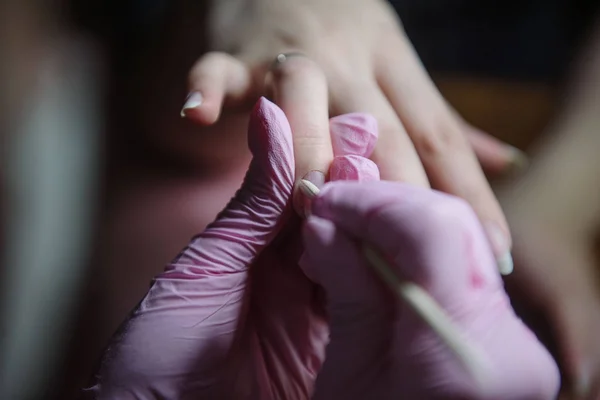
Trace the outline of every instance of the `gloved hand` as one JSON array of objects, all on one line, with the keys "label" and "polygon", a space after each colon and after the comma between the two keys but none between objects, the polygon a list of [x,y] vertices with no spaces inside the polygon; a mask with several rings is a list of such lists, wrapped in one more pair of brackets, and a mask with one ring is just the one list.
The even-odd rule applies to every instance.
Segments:
[{"label": "gloved hand", "polygon": [[[328,333],[321,289],[307,278],[297,264],[302,252],[300,220],[291,208],[291,196],[294,179],[294,156],[291,131],[285,115],[278,107],[262,98],[254,109],[249,126],[248,141],[254,157],[242,187],[227,207],[205,231],[197,236],[154,282],[149,292],[113,340],[104,357],[94,385],[86,393],[97,399],[262,399],[308,399],[324,356]],[[373,118],[355,114],[332,119],[330,128],[335,152],[354,147],[360,149],[362,155],[368,156],[374,147],[376,139],[376,124]],[[378,179],[378,169],[368,159],[353,157],[337,157],[331,167],[338,175],[357,178],[356,173],[361,169],[363,176]]]},{"label": "gloved hand", "polygon": [[[299,222],[293,215],[289,204],[293,182],[293,157],[290,128],[281,110],[262,99],[253,113],[248,136],[254,159],[243,187],[218,219],[188,246],[155,281],[148,294],[108,349],[94,387],[88,392],[97,398],[212,398],[293,399],[310,397],[317,374],[324,359],[329,332],[324,315],[322,289],[307,279],[296,265],[302,249],[298,234]],[[383,398],[400,393],[407,398],[451,397],[468,385],[468,379],[454,372],[457,365],[431,332],[405,310],[400,319],[403,338],[389,329],[390,305],[396,303],[369,273],[355,262],[322,264],[328,252],[315,258],[315,246],[324,244],[308,234],[310,249],[304,265],[311,277],[326,289],[332,332],[326,363],[319,377],[316,398]],[[367,158],[375,140],[373,120],[358,114],[334,118],[331,123],[332,141],[336,156],[331,167],[331,179],[377,180],[379,171]],[[456,258],[453,246],[413,233],[413,240],[406,240],[409,245],[425,247],[442,260]],[[530,338],[531,354],[550,372],[548,380],[531,387],[550,390],[556,371],[535,339]],[[480,232],[475,236],[474,249],[488,253],[488,266],[493,267],[493,260]],[[335,286],[320,271],[335,266],[342,275]],[[494,321],[484,319],[479,325],[467,318],[463,326],[488,330]],[[313,209],[318,215],[328,196],[327,188]],[[379,360],[381,345],[392,344],[396,345]],[[343,290],[356,290],[348,303]],[[359,199],[363,205],[371,204],[370,194]],[[516,386],[511,393],[521,396],[524,388]],[[453,316],[463,323],[463,314],[454,312]],[[362,282],[356,282],[357,272],[363,271]],[[517,354],[516,364],[527,365]],[[421,371],[420,381],[410,374]],[[319,220],[311,219],[309,230]],[[487,398],[479,393],[470,398]],[[482,292],[479,300],[488,301]],[[406,365],[416,368],[407,372]],[[356,216],[365,219],[360,211]],[[368,290],[359,290],[366,284]]]},{"label": "gloved hand", "polygon": [[[306,251],[300,264],[308,276],[323,287],[327,294],[327,309],[330,320],[330,342],[323,367],[318,376],[314,399],[522,399],[554,399],[558,393],[559,377],[557,366],[545,348],[513,312],[497,271],[491,249],[475,214],[465,201],[441,193],[400,183],[382,182],[334,182],[327,184],[313,202],[312,211],[304,230]],[[484,372],[484,385],[479,386],[446,345],[405,303],[392,296],[389,288],[382,283],[366,263],[360,245],[366,242],[378,249],[389,262],[398,277],[418,284],[435,298],[473,346],[480,350],[488,368]]]},{"label": "gloved hand", "polygon": [[[106,353],[97,377],[97,382],[90,390],[97,399],[155,398],[178,399],[242,398],[244,393],[260,399],[307,397],[322,359],[327,335],[327,326],[319,305],[311,300],[316,288],[296,266],[300,250],[298,223],[289,204],[294,180],[292,135],[283,111],[263,98],[253,110],[249,125],[248,142],[254,157],[242,187],[217,219],[191,242],[154,280],[149,292],[114,339]],[[269,246],[278,234],[278,246]]]}]

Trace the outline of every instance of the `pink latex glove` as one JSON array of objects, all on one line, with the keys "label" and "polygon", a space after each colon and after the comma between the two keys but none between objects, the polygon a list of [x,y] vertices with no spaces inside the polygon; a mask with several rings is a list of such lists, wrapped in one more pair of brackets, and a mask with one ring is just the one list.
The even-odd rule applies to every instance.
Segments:
[{"label": "pink latex glove", "polygon": [[[329,332],[324,316],[321,289],[307,279],[296,265],[302,250],[299,234],[299,221],[292,213],[289,204],[293,183],[293,157],[290,128],[280,109],[262,99],[253,112],[248,135],[254,158],[243,187],[214,224],[193,241],[154,283],[146,297],[108,349],[97,377],[97,383],[88,393],[99,399],[161,398],[176,399],[200,398],[215,399],[304,399],[311,396],[315,379],[323,361]],[[344,274],[337,288],[314,271],[323,271],[323,259],[316,259],[311,275],[328,290],[332,329],[327,362],[319,378],[316,398],[384,398],[388,395],[397,395],[399,384],[413,378],[409,373],[396,375],[406,355],[401,352],[384,354],[384,365],[389,362],[394,368],[370,368],[364,357],[381,356],[381,352],[369,352],[376,343],[389,344],[393,331],[382,328],[382,310],[397,301],[386,297],[387,289],[379,287],[367,272],[364,282],[371,291],[355,291],[359,303],[350,320],[340,319],[340,310],[344,311],[343,290],[355,290],[345,282],[358,270],[351,262],[337,270]],[[373,119],[358,114],[332,119],[331,129],[336,157],[331,166],[332,179],[377,180],[379,175],[375,165],[362,156],[368,156],[376,136]],[[411,347],[413,343],[401,341],[405,349],[415,349],[416,353],[407,359],[416,365],[433,363],[425,373],[434,371],[444,384],[434,393],[426,380],[414,380],[418,391],[405,393],[404,398],[430,398],[430,392],[451,399],[461,376],[452,372],[456,365],[427,329],[417,335],[436,350],[439,358],[431,357],[430,347]],[[373,382],[389,383],[388,378],[397,385],[376,387],[386,392],[384,396],[373,390]],[[373,313],[373,298],[384,298],[385,304]],[[407,337],[421,325],[413,319],[408,325]],[[324,267],[337,267],[348,254],[339,254],[340,259]],[[366,329],[360,335],[350,328],[353,324]],[[354,201],[368,203],[365,198],[355,197]],[[370,365],[381,366],[381,360],[374,360]],[[372,323],[365,324],[363,310]],[[540,345],[532,338],[533,349]],[[450,250],[440,248],[441,254]],[[372,285],[379,289],[375,295]]]},{"label": "pink latex glove", "polygon": [[[294,158],[290,128],[282,110],[262,98],[252,112],[247,138],[253,159],[241,189],[213,223],[189,244],[154,281],[151,289],[108,348],[94,386],[88,391],[97,399],[160,399],[307,398],[322,360],[328,332],[321,305],[313,300],[316,286],[307,279],[296,265],[301,251],[298,219],[289,205],[294,181]],[[277,245],[269,246],[277,236]]]},{"label": "pink latex glove", "polygon": [[[325,354],[328,332],[321,289],[307,278],[297,264],[302,252],[300,221],[291,208],[290,202],[294,179],[294,157],[290,127],[282,111],[267,100],[261,99],[252,113],[248,133],[249,145],[254,157],[243,186],[217,220],[193,240],[154,282],[147,295],[114,339],[106,352],[94,386],[85,393],[97,399],[287,399],[308,399]],[[354,114],[333,119],[331,125],[332,139],[342,147],[366,145],[366,155],[370,155],[376,140],[376,124],[373,118]],[[376,167],[365,158],[337,157],[331,169],[351,173],[360,169],[378,175]]]},{"label": "pink latex glove", "polygon": [[[490,246],[474,212],[463,200],[430,190],[399,183],[383,182],[334,182],[326,185],[314,202],[304,235],[307,250],[300,264],[309,277],[326,289],[331,336],[324,365],[317,379],[314,399],[492,399],[496,400],[529,399],[555,399],[559,388],[558,368],[548,352],[513,312],[499,276]],[[386,257],[399,277],[419,284],[433,296],[473,345],[482,350],[489,367],[485,386],[479,388],[450,350],[436,335],[403,301],[399,301],[366,264],[359,245],[364,242],[372,244]]]}]

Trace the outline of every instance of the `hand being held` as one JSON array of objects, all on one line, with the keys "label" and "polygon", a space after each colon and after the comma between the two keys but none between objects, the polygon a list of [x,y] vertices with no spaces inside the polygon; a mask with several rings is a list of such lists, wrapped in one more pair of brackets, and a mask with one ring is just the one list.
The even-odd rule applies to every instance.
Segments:
[{"label": "hand being held", "polygon": [[326,173],[333,156],[329,139],[328,114],[337,115],[358,112],[370,113],[378,120],[379,139],[371,157],[378,167],[383,180],[401,181],[424,187],[431,187],[467,200],[483,223],[502,268],[509,271],[512,266],[509,253],[511,242],[509,230],[502,211],[485,178],[477,159],[486,167],[497,172],[511,167],[519,158],[515,150],[501,144],[466,124],[447,104],[427,74],[389,3],[382,0],[319,0],[296,1],[254,0],[224,0],[212,3],[208,17],[209,47],[212,51],[201,57],[189,73],[190,95],[181,114],[202,125],[215,124],[225,106],[238,105],[270,92],[289,120],[293,134],[297,181],[312,170]]}]

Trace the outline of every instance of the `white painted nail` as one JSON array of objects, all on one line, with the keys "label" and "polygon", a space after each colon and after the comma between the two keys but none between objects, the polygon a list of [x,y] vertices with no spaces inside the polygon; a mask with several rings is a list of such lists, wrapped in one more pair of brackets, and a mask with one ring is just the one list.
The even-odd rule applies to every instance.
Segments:
[{"label": "white painted nail", "polygon": [[578,399],[586,399],[589,395],[591,388],[591,382],[590,375],[585,370],[580,373],[578,378],[575,383],[574,390],[575,394]]},{"label": "white painted nail", "polygon": [[301,191],[307,196],[307,197],[312,198],[316,197],[320,192],[320,189],[314,184],[310,181],[305,179],[302,179],[299,186]]},{"label": "white painted nail", "polygon": [[514,264],[513,259],[511,253],[507,251],[504,255],[497,259],[498,268],[500,273],[503,275],[509,275],[513,272],[514,268]]},{"label": "white painted nail", "polygon": [[503,275],[508,275],[512,273],[514,269],[514,265],[508,242],[505,234],[494,221],[483,224],[497,262],[499,272]]},{"label": "white painted nail", "polygon": [[188,96],[184,105],[180,113],[180,114],[182,118],[186,116],[186,111],[192,109],[193,109],[201,105],[203,101],[203,98],[200,92],[191,92]]},{"label": "white painted nail", "polygon": [[506,174],[510,175],[515,174],[519,174],[523,173],[527,169],[529,165],[529,161],[527,156],[524,152],[519,149],[509,145],[510,153],[510,159],[505,171]]}]

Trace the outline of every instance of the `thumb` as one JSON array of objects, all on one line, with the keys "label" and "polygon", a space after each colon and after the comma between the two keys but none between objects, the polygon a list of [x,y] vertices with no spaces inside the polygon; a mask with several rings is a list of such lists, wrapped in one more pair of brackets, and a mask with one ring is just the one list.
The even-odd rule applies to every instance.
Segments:
[{"label": "thumb", "polygon": [[91,392],[98,398],[130,398],[133,394],[138,398],[187,398],[191,394],[199,398],[213,398],[210,394],[220,390],[219,384],[235,334],[243,305],[247,268],[261,251],[272,239],[278,230],[292,192],[294,163],[290,128],[282,111],[267,100],[261,98],[251,115],[248,135],[249,145],[254,157],[242,187],[214,223],[192,240],[185,250],[158,276],[147,294],[131,317],[115,337],[105,356]]},{"label": "thumb", "polygon": [[236,272],[246,270],[248,266],[262,250],[276,235],[282,224],[292,191],[294,179],[294,160],[291,129],[283,111],[265,98],[260,98],[251,115],[248,132],[248,142],[253,158],[241,188],[227,206],[207,228],[204,232],[197,236],[175,261],[174,264],[192,264],[196,265],[200,262],[204,268],[213,266],[222,271]]}]

